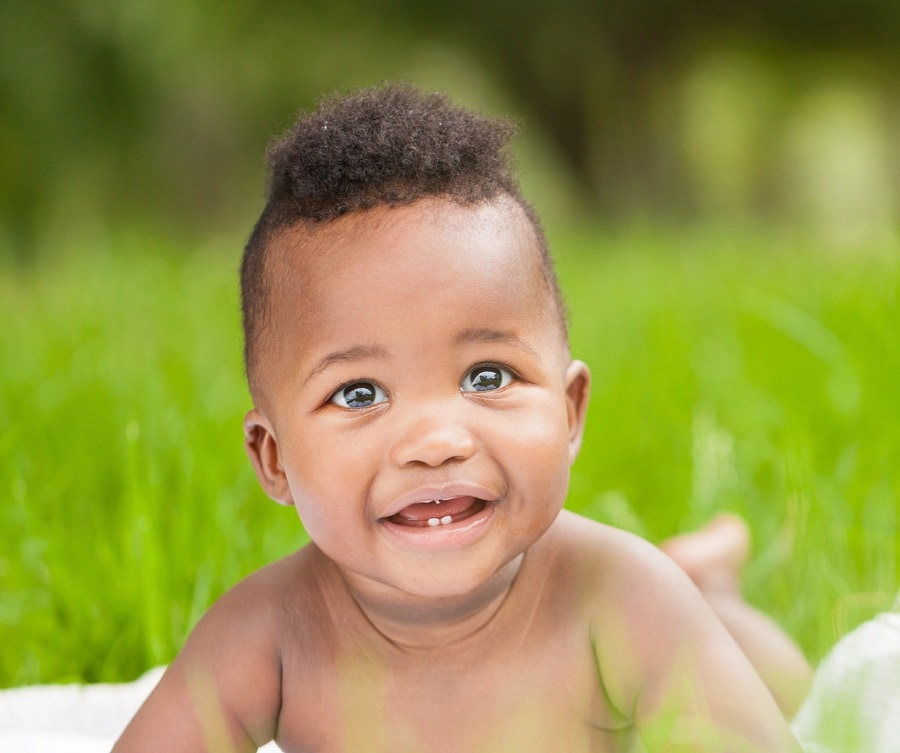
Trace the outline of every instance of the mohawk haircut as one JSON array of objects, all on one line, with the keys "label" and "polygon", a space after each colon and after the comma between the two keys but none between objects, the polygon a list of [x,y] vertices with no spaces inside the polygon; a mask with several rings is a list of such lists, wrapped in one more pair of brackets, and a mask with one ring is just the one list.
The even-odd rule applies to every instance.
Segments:
[{"label": "mohawk haircut", "polygon": [[267,201],[245,247],[240,269],[245,369],[252,389],[268,307],[266,259],[268,249],[277,232],[301,223],[317,224],[330,222],[350,213],[376,207],[406,205],[427,197],[444,197],[464,205],[473,205],[506,195],[522,208],[532,226],[541,253],[544,278],[565,332],[565,309],[541,224],[533,208],[522,196],[508,144],[517,131],[511,120],[487,117],[455,106],[439,93],[423,94],[410,85],[399,84],[361,90],[350,95],[325,98],[312,113],[302,113],[291,129],[268,147],[266,155],[270,176]]}]

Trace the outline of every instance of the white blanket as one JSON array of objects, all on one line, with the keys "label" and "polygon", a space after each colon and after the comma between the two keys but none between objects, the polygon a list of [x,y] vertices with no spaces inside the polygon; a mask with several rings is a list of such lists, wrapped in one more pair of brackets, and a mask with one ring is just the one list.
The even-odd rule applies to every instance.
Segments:
[{"label": "white blanket", "polygon": [[839,641],[819,666],[809,695],[792,724],[807,753],[900,753],[900,597],[891,612],[882,614],[858,627]]},{"label": "white blanket", "polygon": [[[121,732],[162,675],[163,668],[156,668],[131,683],[80,685],[48,685],[0,690],[0,753],[108,753]],[[280,753],[273,742],[259,750],[267,753]]]}]

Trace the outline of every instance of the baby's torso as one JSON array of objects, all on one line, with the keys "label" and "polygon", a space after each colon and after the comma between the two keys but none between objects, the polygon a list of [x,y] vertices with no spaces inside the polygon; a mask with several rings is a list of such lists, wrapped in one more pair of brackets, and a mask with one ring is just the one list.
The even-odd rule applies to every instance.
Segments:
[{"label": "baby's torso", "polygon": [[589,659],[556,656],[556,667],[527,654],[520,654],[521,665],[514,674],[488,655],[480,668],[457,673],[448,661],[435,660],[422,669],[389,670],[369,657],[345,657],[338,671],[316,678],[309,685],[289,683],[285,686],[277,740],[285,752],[352,753],[376,752],[407,753],[499,753],[619,751],[627,749],[628,725],[611,713],[590,672]]},{"label": "baby's torso", "polygon": [[474,635],[437,649],[401,648],[374,629],[343,589],[324,589],[317,619],[311,620],[296,612],[298,641],[282,651],[282,703],[277,726],[277,743],[287,753],[441,753],[616,752],[630,750],[631,728],[627,719],[609,704],[592,642],[604,638],[593,633],[576,573],[550,571],[539,574],[540,587],[521,594],[514,589],[494,618]]}]

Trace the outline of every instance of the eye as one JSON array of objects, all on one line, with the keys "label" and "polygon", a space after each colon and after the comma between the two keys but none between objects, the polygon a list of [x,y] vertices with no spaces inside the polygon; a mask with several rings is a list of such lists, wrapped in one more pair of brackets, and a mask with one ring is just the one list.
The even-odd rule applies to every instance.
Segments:
[{"label": "eye", "polygon": [[357,409],[369,407],[386,401],[387,397],[383,389],[374,383],[365,381],[351,383],[340,388],[331,396],[330,402],[342,408]]},{"label": "eye", "polygon": [[461,388],[462,392],[481,392],[497,390],[509,384],[513,379],[512,374],[507,370],[498,366],[489,364],[476,366],[469,371],[462,381]]}]

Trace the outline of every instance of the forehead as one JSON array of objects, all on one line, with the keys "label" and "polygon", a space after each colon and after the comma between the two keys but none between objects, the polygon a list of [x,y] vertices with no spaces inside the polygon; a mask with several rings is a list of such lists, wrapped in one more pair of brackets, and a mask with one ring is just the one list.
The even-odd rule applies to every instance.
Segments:
[{"label": "forehead", "polygon": [[516,202],[504,198],[467,207],[445,199],[427,199],[402,207],[379,207],[351,214],[321,226],[300,225],[283,232],[272,244],[267,265],[269,313],[266,354],[296,364],[299,348],[336,347],[357,339],[373,339],[379,332],[400,331],[412,341],[417,337],[440,337],[441,331],[475,326],[478,321],[502,319],[516,328],[556,327],[556,315],[543,271],[540,248],[530,221]]},{"label": "forehead", "polygon": [[326,303],[333,293],[351,293],[355,287],[400,295],[411,295],[415,289],[431,284],[438,289],[461,276],[487,296],[494,291],[500,277],[509,285],[524,285],[539,288],[543,280],[540,251],[531,225],[521,208],[511,200],[500,199],[467,207],[446,199],[426,199],[407,206],[375,208],[354,213],[320,226],[301,224],[282,233],[273,243],[267,264],[267,286],[276,311],[286,305],[292,307],[304,303]]},{"label": "forehead", "polygon": [[[305,277],[334,276],[335,266],[346,259],[359,260],[361,253],[379,265],[401,267],[405,261],[403,248],[413,243],[420,258],[435,257],[441,245],[455,244],[461,257],[470,249],[489,256],[494,263],[536,261],[540,259],[534,232],[522,209],[512,200],[502,199],[471,205],[463,205],[449,199],[429,198],[398,207],[380,206],[352,213],[324,224],[300,223],[282,232],[273,242],[268,265],[274,274],[273,279],[284,273]],[[441,260],[445,264],[452,263],[446,258]]]}]

